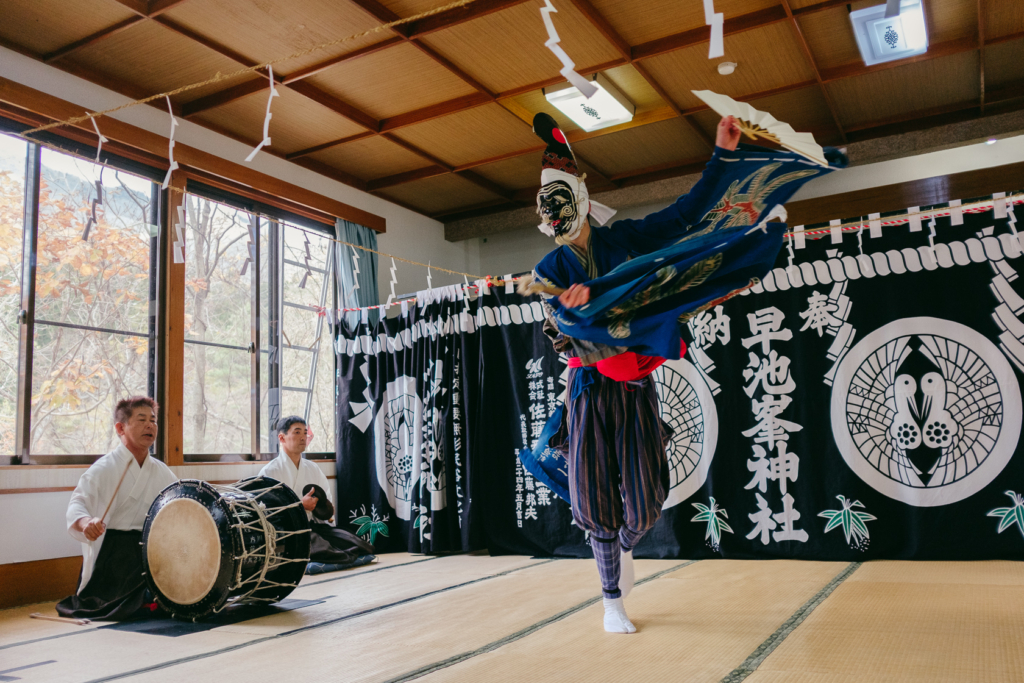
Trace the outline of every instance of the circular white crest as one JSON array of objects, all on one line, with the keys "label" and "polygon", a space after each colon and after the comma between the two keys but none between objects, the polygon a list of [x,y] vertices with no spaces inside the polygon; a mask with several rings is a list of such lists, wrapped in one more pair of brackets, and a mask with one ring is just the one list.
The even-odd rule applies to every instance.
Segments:
[{"label": "circular white crest", "polygon": [[711,391],[697,369],[688,361],[681,359],[668,361],[655,371],[654,378],[660,406],[661,419],[672,427],[675,433],[667,448],[667,453],[670,469],[670,488],[662,509],[667,509],[679,504],[691,496],[704,484],[716,449],[718,433],[718,420],[717,411]]},{"label": "circular white crest", "polygon": [[422,440],[423,404],[416,390],[416,379],[406,376],[401,376],[392,382],[387,383],[381,406],[373,423],[377,480],[395,513],[402,519],[410,520],[412,489],[419,483],[422,455]]},{"label": "circular white crest", "polygon": [[[882,494],[916,507],[944,506],[968,498],[992,482],[1012,457],[1020,435],[1022,410],[1020,391],[1013,369],[992,342],[976,331],[955,322],[929,317],[899,319],[870,333],[850,350],[837,369],[831,400],[831,420],[836,445],[847,464],[864,481]],[[922,354],[935,369],[919,378],[899,370],[912,354]],[[922,447],[938,454],[933,463],[915,456]]]}]

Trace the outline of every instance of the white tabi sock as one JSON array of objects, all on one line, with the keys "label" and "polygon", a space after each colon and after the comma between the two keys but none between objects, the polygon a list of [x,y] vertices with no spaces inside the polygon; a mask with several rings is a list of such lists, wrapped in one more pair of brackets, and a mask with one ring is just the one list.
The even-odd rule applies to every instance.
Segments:
[{"label": "white tabi sock", "polygon": [[620,577],[618,586],[621,592],[621,597],[624,598],[628,596],[634,586],[635,580],[635,575],[633,561],[632,550],[626,551],[622,549],[620,559]]},{"label": "white tabi sock", "polygon": [[620,633],[627,634],[636,632],[636,628],[629,619],[625,611],[622,598],[609,599],[604,597],[603,601],[605,609],[604,622],[604,627],[607,632],[612,633]]}]

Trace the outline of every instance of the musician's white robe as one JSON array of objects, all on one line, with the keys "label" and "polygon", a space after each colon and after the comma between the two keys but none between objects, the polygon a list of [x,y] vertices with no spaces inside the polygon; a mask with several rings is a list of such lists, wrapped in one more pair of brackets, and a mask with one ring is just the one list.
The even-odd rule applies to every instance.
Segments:
[{"label": "musician's white robe", "polygon": [[[333,506],[333,496],[326,476],[318,465],[304,458],[300,458],[298,467],[282,449],[278,456],[261,469],[259,476],[269,477],[280,481],[291,488],[299,497],[303,497],[302,489],[309,484],[319,485],[325,492]],[[313,520],[311,512],[307,512],[307,518]]]},{"label": "musician's white robe", "polygon": [[72,528],[75,522],[82,517],[101,517],[126,469],[127,473],[107,516],[106,523],[107,528],[121,530],[142,530],[149,508],[159,493],[167,486],[177,481],[177,477],[164,463],[148,455],[141,468],[134,456],[123,444],[97,460],[82,476],[70,500],[66,517],[69,532],[72,537],[82,542],[83,554],[83,567],[78,593],[88,584],[106,534],[91,542],[80,532]]}]

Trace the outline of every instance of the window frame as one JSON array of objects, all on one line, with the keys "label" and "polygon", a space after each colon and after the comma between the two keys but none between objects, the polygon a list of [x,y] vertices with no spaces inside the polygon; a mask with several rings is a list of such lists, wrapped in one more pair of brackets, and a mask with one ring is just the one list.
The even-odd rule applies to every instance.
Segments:
[{"label": "window frame", "polygon": [[[52,466],[92,464],[104,454],[49,455],[31,453],[31,403],[36,323],[53,325],[55,321],[36,321],[36,259],[40,213],[40,188],[43,146],[90,162],[96,158],[96,147],[47,131],[34,136],[40,143],[26,141],[25,203],[23,211],[21,297],[19,310],[18,375],[15,446],[13,455],[0,454],[0,465]],[[167,235],[169,192],[160,188],[166,169],[104,151],[101,162],[112,169],[140,176],[154,183],[149,212],[150,223],[160,228],[150,239],[148,341],[146,394],[156,399],[166,381],[164,356],[172,355],[159,331],[166,329],[168,278],[166,252],[171,246]],[[277,456],[276,439],[268,425],[266,444],[260,444],[261,384],[272,381],[275,364],[280,388],[280,353],[276,363],[269,363],[270,377],[260,377],[262,353],[261,337],[271,340],[270,330],[261,330],[260,309],[261,282],[259,265],[261,245],[257,239],[249,348],[252,387],[250,408],[252,453],[182,454],[183,464],[268,460]],[[202,182],[202,175],[185,171],[186,192],[254,214],[260,231],[267,224],[275,224],[279,242],[285,224],[334,238],[332,228],[312,215],[302,215]],[[282,283],[283,251],[279,243],[274,257],[281,260],[270,264],[268,281],[271,291],[266,293],[279,310],[283,299]],[[330,249],[325,287],[332,306],[337,306],[337,282],[331,267],[335,252]],[[0,115],[0,134],[19,134],[31,126]],[[306,453],[309,460],[335,460],[336,452],[324,450]],[[164,433],[162,429],[153,455],[165,460]],[[120,334],[125,332],[58,323],[65,327]],[[316,365],[311,365],[311,382],[315,381]],[[336,366],[335,354],[329,353],[330,362]],[[164,406],[165,410],[180,409],[184,406]],[[324,358],[315,358],[314,363],[323,362]]]}]

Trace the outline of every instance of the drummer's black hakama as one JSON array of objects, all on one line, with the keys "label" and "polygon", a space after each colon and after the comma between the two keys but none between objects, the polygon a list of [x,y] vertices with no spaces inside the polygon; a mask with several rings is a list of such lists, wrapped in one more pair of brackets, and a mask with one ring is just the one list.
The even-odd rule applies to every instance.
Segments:
[{"label": "drummer's black hakama", "polygon": [[156,607],[152,597],[148,591],[143,573],[141,531],[107,529],[89,581],[80,592],[64,599],[55,607],[60,616],[81,619],[119,621],[143,616]]}]

